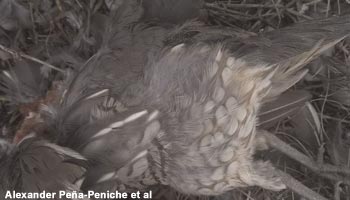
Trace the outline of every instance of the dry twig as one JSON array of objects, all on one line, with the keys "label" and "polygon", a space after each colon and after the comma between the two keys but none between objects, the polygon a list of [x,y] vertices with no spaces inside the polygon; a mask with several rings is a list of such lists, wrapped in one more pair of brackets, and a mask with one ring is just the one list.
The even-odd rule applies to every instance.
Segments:
[{"label": "dry twig", "polygon": [[14,50],[8,48],[0,44],[0,49],[10,54],[16,59],[20,58],[21,57],[43,65],[60,72],[65,73],[65,71],[50,64],[44,61],[40,60],[36,58],[20,52],[18,52]]}]

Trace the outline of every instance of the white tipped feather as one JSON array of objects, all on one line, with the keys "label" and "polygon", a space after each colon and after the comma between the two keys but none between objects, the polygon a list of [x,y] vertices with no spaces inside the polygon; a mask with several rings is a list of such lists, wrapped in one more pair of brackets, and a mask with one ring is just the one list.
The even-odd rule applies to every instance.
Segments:
[{"label": "white tipped feather", "polygon": [[148,112],[149,111],[145,110],[137,113],[135,113],[128,117],[124,120],[124,123],[128,123],[137,119],[147,114]]},{"label": "white tipped feather", "polygon": [[159,111],[157,110],[152,112],[147,120],[147,122],[148,122],[152,121],[158,117],[159,113]]},{"label": "white tipped feather", "polygon": [[61,155],[64,155],[72,157],[78,159],[82,160],[86,160],[87,159],[83,157],[83,156],[76,152],[68,148],[62,147],[59,146],[51,143],[48,143],[44,145],[53,149],[58,153]]},{"label": "white tipped feather", "polygon": [[13,81],[14,79],[13,78],[8,71],[3,71],[3,74],[7,77]]},{"label": "white tipped feather", "polygon": [[139,154],[133,158],[131,162],[135,162],[134,161],[139,159],[140,158],[145,156],[148,152],[149,151],[145,150],[141,152]]},{"label": "white tipped feather", "polygon": [[93,136],[92,137],[92,138],[101,137],[107,134],[112,132],[113,129],[118,128],[119,128],[130,122],[134,121],[139,118],[147,114],[148,112],[147,110],[143,110],[145,111],[138,112],[131,115],[125,119],[120,121],[114,122],[111,124],[106,128],[102,129]]},{"label": "white tipped feather", "polygon": [[88,100],[99,96],[109,91],[108,89],[103,89],[105,90],[102,90],[91,95],[86,98],[86,100]]},{"label": "white tipped feather", "polygon": [[113,128],[117,128],[121,127],[125,124],[124,121],[118,121],[113,123],[108,127]]},{"label": "white tipped feather", "polygon": [[115,179],[117,176],[115,172],[112,172],[108,173],[102,176],[102,177],[98,179],[97,183],[99,183],[107,181],[113,179]]},{"label": "white tipped feather", "polygon": [[92,138],[101,137],[107,134],[113,130],[113,129],[109,127],[104,129],[103,129],[94,135]]},{"label": "white tipped feather", "polygon": [[177,52],[181,50],[183,48],[185,44],[183,43],[181,44],[179,44],[175,46],[171,49],[171,52]]}]

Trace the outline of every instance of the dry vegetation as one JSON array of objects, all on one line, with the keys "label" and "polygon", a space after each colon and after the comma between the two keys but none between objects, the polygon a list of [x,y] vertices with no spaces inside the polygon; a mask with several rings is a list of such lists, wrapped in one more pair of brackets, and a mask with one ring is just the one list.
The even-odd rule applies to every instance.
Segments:
[{"label": "dry vegetation", "polygon": [[[6,51],[0,51],[0,69],[6,69],[15,65],[24,65],[21,59],[26,60],[27,65],[37,66],[41,70],[43,78],[49,82],[60,77],[60,73],[54,67],[61,69],[72,68],[79,65],[90,57],[98,48],[101,41],[101,25],[111,10],[115,9],[119,1],[111,5],[112,0],[53,0],[49,1],[43,0],[34,1],[26,0],[1,0],[0,5],[0,48]],[[261,124],[276,133],[285,141],[313,160],[317,164],[326,163],[342,166],[350,165],[350,63],[350,38],[348,38],[310,66],[312,70],[303,81],[281,98],[278,104],[281,108],[279,112],[284,117]],[[254,0],[213,0],[206,3],[204,12],[209,23],[241,28],[255,33],[277,29],[300,21],[329,16],[350,13],[350,0],[268,0],[264,1]],[[257,155],[272,160],[276,166],[290,174],[310,189],[330,199],[350,199],[350,177],[339,176],[335,173],[319,173],[307,168],[279,153],[271,150]],[[238,189],[218,197],[192,197],[181,195],[168,188],[157,189],[157,199],[216,199],[221,200],[236,199],[258,200],[265,199],[300,199],[302,198],[288,189],[278,193],[267,191],[258,188]],[[22,117],[17,107],[0,97],[0,124],[3,137],[12,137],[17,124],[21,121]]]}]

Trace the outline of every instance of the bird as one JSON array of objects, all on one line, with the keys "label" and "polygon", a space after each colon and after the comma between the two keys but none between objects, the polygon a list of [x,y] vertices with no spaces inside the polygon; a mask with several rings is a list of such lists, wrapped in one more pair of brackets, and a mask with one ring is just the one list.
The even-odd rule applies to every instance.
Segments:
[{"label": "bird", "polygon": [[[259,111],[264,104],[273,100],[301,80],[307,72],[306,65],[350,34],[350,16],[344,16],[308,21],[254,36],[245,34],[241,31],[207,25],[192,20],[175,25],[142,22],[142,16],[159,17],[155,14],[143,15],[144,10],[138,1],[125,1],[113,18],[111,28],[107,29],[104,44],[76,73],[67,73],[65,80],[50,94],[59,97],[54,101],[49,101],[49,95],[39,102],[38,113],[28,113],[28,119],[37,119],[36,129],[30,129],[30,136],[21,138],[17,144],[4,143],[1,153],[1,162],[6,164],[1,168],[0,176],[6,180],[2,185],[2,191],[9,188],[27,191],[33,190],[27,184],[39,183],[40,189],[52,189],[49,185],[40,185],[43,180],[38,169],[53,178],[53,189],[75,189],[83,191],[91,190],[101,192],[114,190],[131,192],[137,190],[144,190],[154,185],[167,185],[185,194],[202,195],[218,195],[238,187],[258,186],[266,189],[278,191],[287,187],[274,172],[274,167],[269,162],[254,159],[253,156],[257,149],[264,148],[265,143],[258,126]],[[64,166],[68,160],[75,173],[65,168],[59,168],[60,180],[52,171],[56,169],[40,163],[49,158]],[[20,167],[23,163],[33,169],[28,171],[24,166],[14,174],[31,176],[24,179],[13,179],[9,176],[13,166]],[[27,152],[35,151],[36,147],[44,148],[45,155],[37,154],[39,160],[27,160]],[[7,85],[14,82],[14,75],[7,72],[4,75]],[[51,171],[41,170],[48,167]],[[177,19],[170,23],[178,23]]]}]

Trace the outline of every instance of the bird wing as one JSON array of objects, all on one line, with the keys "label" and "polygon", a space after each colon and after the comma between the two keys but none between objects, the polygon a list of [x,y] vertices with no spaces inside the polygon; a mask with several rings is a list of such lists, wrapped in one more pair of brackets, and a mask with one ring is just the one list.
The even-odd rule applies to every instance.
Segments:
[{"label": "bird wing", "polygon": [[54,192],[58,192],[62,190],[67,191],[80,191],[80,185],[79,181],[83,176],[86,170],[86,159],[74,151],[48,142],[40,139],[34,136],[28,136],[15,146],[12,146],[12,150],[1,158],[1,185],[3,190],[8,190],[22,192],[40,192],[44,191]]},{"label": "bird wing", "polygon": [[[68,139],[73,142],[66,142],[65,144],[74,149],[76,149],[89,160],[91,164],[85,181],[83,187],[86,189],[103,190],[114,189],[125,190],[131,187],[142,188],[146,185],[139,185],[139,180],[142,180],[149,169],[149,165],[148,158],[150,157],[149,148],[151,144],[161,132],[159,118],[159,111],[155,110],[141,110],[131,108],[126,111],[108,118],[97,120],[85,126],[83,126],[73,135]],[[149,179],[153,179],[149,173]],[[123,186],[127,188],[119,188]]]}]

